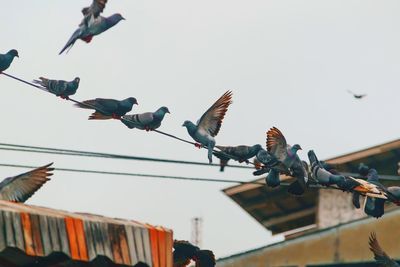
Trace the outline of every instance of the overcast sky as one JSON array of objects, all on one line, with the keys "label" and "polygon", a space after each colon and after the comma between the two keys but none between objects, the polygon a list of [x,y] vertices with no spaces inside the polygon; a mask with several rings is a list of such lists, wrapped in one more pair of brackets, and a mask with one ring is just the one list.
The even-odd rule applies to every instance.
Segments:
[{"label": "overcast sky", "polygon": [[[140,106],[134,106],[134,112],[152,111],[163,105],[168,106],[172,114],[166,117],[162,130],[187,138],[187,131],[180,126],[185,119],[196,121],[211,104],[228,89],[234,91],[234,103],[229,110],[217,139],[218,144],[265,144],[265,131],[272,126],[280,128],[290,143],[299,143],[304,149],[301,154],[304,159],[308,149],[314,149],[321,158],[327,158],[397,139],[400,128],[398,117],[400,74],[400,1],[337,0],[333,1],[310,0],[306,1],[264,0],[110,0],[104,12],[106,16],[119,12],[127,19],[88,44],[78,41],[67,55],[57,55],[81,20],[80,9],[89,4],[89,0],[62,1],[0,0],[2,12],[0,18],[1,54],[15,47],[19,51],[20,59],[16,59],[8,73],[30,80],[40,76],[71,80],[78,75],[82,80],[75,98],[81,100],[100,97],[121,99],[130,96],[137,97]],[[56,172],[52,179],[27,203],[61,209],[131,219],[172,228],[177,239],[190,239],[190,222],[192,217],[202,216],[204,220],[203,248],[213,249],[218,257],[261,246],[271,242],[270,234],[221,192],[228,184],[157,180],[151,179]],[[0,142],[84,150],[183,160],[207,162],[206,152],[157,134],[130,130],[118,121],[86,121],[90,112],[75,108],[70,103],[0,75],[2,125]],[[128,161],[17,153],[2,151],[0,163],[39,165],[54,161],[56,167],[245,180],[255,179],[248,170],[229,169],[220,174],[217,168],[184,166]],[[11,168],[0,168],[0,174],[5,177],[27,170]],[[346,89],[369,95],[361,101],[354,100]]]}]

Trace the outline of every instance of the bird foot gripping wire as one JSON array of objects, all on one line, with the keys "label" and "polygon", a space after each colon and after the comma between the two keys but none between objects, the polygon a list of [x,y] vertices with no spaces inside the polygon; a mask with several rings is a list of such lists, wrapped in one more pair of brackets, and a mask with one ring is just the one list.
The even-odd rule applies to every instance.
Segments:
[{"label": "bird foot gripping wire", "polygon": [[115,114],[112,114],[112,118],[114,119],[121,120],[122,118],[122,117]]},{"label": "bird foot gripping wire", "polygon": [[196,146],[194,147],[201,149],[202,148],[202,144],[198,143],[193,144]]},{"label": "bird foot gripping wire", "polygon": [[70,100],[68,96],[60,95],[60,98],[66,100]]}]

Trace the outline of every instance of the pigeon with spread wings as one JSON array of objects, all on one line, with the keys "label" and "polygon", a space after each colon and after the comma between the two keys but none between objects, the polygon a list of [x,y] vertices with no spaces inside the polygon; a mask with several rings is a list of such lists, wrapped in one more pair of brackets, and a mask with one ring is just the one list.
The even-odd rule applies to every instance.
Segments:
[{"label": "pigeon with spread wings", "polygon": [[373,231],[370,236],[369,240],[369,244],[371,252],[373,252],[374,256],[375,259],[380,266],[389,267],[400,267],[400,265],[388,256],[384,250],[381,247],[378,241],[375,233]]},{"label": "pigeon with spread wings", "polygon": [[108,0],[93,0],[91,5],[82,9],[82,14],[84,15],[84,19],[82,23],[85,23],[87,27],[88,26],[90,21],[97,18],[102,13],[105,8],[107,1]]},{"label": "pigeon with spread wings", "polygon": [[208,158],[210,163],[212,163],[212,158],[213,150],[215,146],[216,142],[214,137],[219,133],[222,123],[229,106],[232,102],[232,91],[227,91],[204,113],[196,125],[190,121],[185,121],[182,126],[187,128],[189,135],[197,142],[196,146],[200,148],[203,146],[208,149]]},{"label": "pigeon with spread wings", "polygon": [[55,169],[50,167],[54,163],[50,163],[50,164],[40,167],[28,172],[12,177],[7,178],[3,180],[0,184],[0,200],[3,200],[15,202],[24,202],[28,199],[48,181],[51,180],[47,177],[54,175],[51,172]]},{"label": "pigeon with spread wings", "polygon": [[[288,192],[294,195],[301,195],[305,192],[306,184],[308,179],[307,172],[303,163],[297,155],[297,151],[301,149],[300,145],[296,144],[292,146],[288,145],[284,136],[278,128],[274,127],[267,132],[267,139],[266,143],[268,152],[269,152],[281,163],[288,169],[290,170],[292,174],[296,179],[288,188]],[[271,168],[274,169],[275,167]]]}]

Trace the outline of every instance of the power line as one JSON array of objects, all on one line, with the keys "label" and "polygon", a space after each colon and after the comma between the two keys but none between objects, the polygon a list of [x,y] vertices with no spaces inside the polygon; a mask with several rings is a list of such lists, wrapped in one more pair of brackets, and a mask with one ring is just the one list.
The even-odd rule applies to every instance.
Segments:
[{"label": "power line", "polygon": [[[12,151],[32,153],[53,154],[67,156],[95,157],[99,158],[118,159],[131,160],[144,161],[165,163],[178,164],[191,165],[208,166],[219,167],[219,164],[212,164],[201,162],[188,161],[178,160],[174,160],[158,158],[143,157],[135,156],[123,155],[107,153],[85,151],[79,150],[64,149],[44,147],[23,145],[3,143],[0,143],[0,150]],[[252,167],[240,165],[228,165],[229,167],[236,168],[249,169],[253,169]]]},{"label": "power line", "polygon": [[[39,89],[44,91],[48,93],[50,93],[49,91],[42,87],[34,84],[12,75],[2,72],[0,74],[3,74],[8,77],[16,80],[23,83]],[[176,136],[156,129],[152,131],[182,142],[193,145],[198,145],[194,142],[192,142]],[[82,102],[79,101],[69,97],[65,99],[68,100],[80,105],[82,105],[90,108],[96,110],[105,115],[109,115],[109,113],[94,106],[90,104]],[[218,151],[214,150],[213,151],[223,155],[231,159],[238,160],[237,158],[222,151]],[[130,120],[122,117],[118,120],[125,121],[131,123],[135,123]],[[201,148],[208,149],[201,144],[200,143],[200,148]],[[250,162],[249,164],[254,164]]]}]

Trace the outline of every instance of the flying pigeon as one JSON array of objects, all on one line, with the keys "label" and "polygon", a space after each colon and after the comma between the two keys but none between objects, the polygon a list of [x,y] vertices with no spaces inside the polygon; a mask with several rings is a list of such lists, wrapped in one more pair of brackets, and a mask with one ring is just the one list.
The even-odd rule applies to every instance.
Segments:
[{"label": "flying pigeon", "polygon": [[353,91],[347,90],[347,92],[351,94],[356,99],[361,99],[367,96],[366,94],[358,94],[351,92]]},{"label": "flying pigeon", "polygon": [[103,11],[106,5],[107,1],[108,0],[93,0],[91,5],[82,9],[82,14],[84,15],[84,19],[82,23],[85,23],[87,27],[88,26],[91,19],[92,20],[98,18],[99,16]]},{"label": "flying pigeon", "polygon": [[154,130],[160,127],[166,113],[170,113],[167,107],[162,107],[157,110],[158,111],[152,112],[148,112],[140,114],[126,115],[123,116],[121,121],[125,124],[128,128],[133,129],[135,128],[148,131]]},{"label": "flying pigeon", "polygon": [[50,163],[50,164],[40,167],[28,172],[12,177],[7,178],[3,180],[0,184],[0,200],[3,200],[15,202],[24,202],[28,199],[48,181],[51,180],[47,177],[54,175],[51,172],[55,169],[49,167],[54,163]]},{"label": "flying pigeon", "polygon": [[34,83],[39,85],[45,89],[49,92],[64,99],[68,100],[70,96],[75,94],[79,86],[80,79],[81,78],[77,77],[72,81],[68,82],[63,80],[51,80],[46,78],[40,77],[39,80],[35,80],[33,81]]},{"label": "flying pigeon", "polygon": [[288,188],[288,192],[294,195],[301,195],[304,193],[308,179],[308,175],[303,163],[297,155],[297,151],[301,149],[300,145],[296,144],[292,146],[288,145],[285,138],[279,129],[273,126],[267,133],[267,148],[268,152],[275,156],[279,162],[280,162],[293,173],[291,174],[297,179]]},{"label": "flying pigeon", "polygon": [[89,118],[89,120],[105,120],[114,118],[115,119],[121,119],[121,116],[124,116],[127,112],[131,111],[134,104],[138,104],[136,98],[132,97],[128,98],[120,101],[119,100],[98,98],[91,100],[86,100],[79,104],[74,104],[78,107],[86,109],[94,109],[95,111]]},{"label": "flying pigeon", "polygon": [[369,239],[369,244],[371,252],[373,252],[374,256],[375,259],[380,266],[389,267],[400,267],[400,265],[395,261],[388,256],[381,247],[374,232],[372,232]]},{"label": "flying pigeon", "polygon": [[223,172],[225,167],[226,167],[229,160],[232,159],[240,162],[240,163],[244,162],[249,163],[249,159],[250,159],[256,156],[258,152],[262,149],[262,145],[256,144],[258,145],[248,146],[244,145],[234,146],[215,146],[222,152],[216,151],[213,153],[216,157],[220,159],[220,171]]},{"label": "flying pigeon", "polygon": [[15,57],[19,57],[18,52],[17,50],[13,49],[4,54],[0,54],[0,74],[4,71],[8,69],[10,66],[12,62]]},{"label": "flying pigeon", "polygon": [[93,22],[88,25],[85,23],[81,23],[78,28],[73,34],[66,44],[60,52],[61,55],[66,49],[71,48],[78,39],[85,41],[86,43],[90,43],[93,37],[102,33],[114,26],[122,20],[126,20],[124,19],[121,14],[115,14],[106,18],[99,15]]},{"label": "flying pigeon", "polygon": [[216,143],[214,138],[218,133],[221,127],[222,122],[230,104],[232,103],[232,91],[227,91],[203,114],[196,124],[190,121],[185,121],[182,126],[187,128],[189,135],[197,142],[195,146],[200,148],[203,146],[208,149],[208,158],[210,163],[212,163],[212,155],[214,147]]}]

